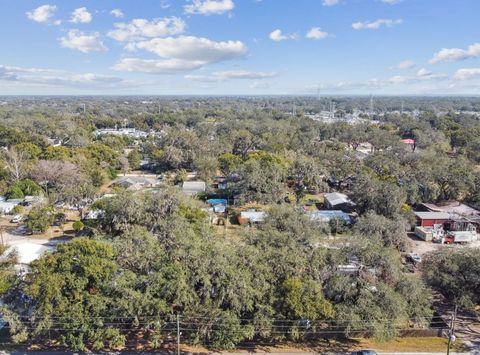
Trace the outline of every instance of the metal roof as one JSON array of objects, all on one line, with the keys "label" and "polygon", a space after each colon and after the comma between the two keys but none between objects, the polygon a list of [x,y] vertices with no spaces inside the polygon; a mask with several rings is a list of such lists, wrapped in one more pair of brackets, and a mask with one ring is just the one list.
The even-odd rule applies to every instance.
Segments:
[{"label": "metal roof", "polygon": [[205,192],[206,188],[206,183],[202,181],[187,181],[189,182],[184,182],[182,186],[182,190],[186,193],[196,193]]},{"label": "metal roof", "polygon": [[263,222],[266,216],[266,213],[262,211],[245,211],[241,212],[241,218],[243,218],[247,219],[252,222]]},{"label": "metal roof", "polygon": [[315,211],[310,213],[310,217],[313,221],[317,219],[322,221],[329,222],[331,219],[336,218],[341,219],[347,222],[351,222],[351,220],[350,216],[346,213],[340,210],[318,210],[320,211]]},{"label": "metal roof", "polygon": [[445,212],[414,212],[414,213],[418,218],[423,219],[430,219],[445,220],[450,219],[450,214]]},{"label": "metal roof", "polygon": [[330,205],[334,206],[337,205],[346,203],[353,204],[351,200],[349,199],[347,195],[341,193],[335,192],[333,193],[328,193],[324,195],[324,199],[328,201]]}]

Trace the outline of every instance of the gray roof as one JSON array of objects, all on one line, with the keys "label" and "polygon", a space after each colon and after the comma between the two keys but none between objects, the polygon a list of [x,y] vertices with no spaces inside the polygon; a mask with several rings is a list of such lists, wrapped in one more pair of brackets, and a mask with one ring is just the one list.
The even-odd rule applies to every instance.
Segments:
[{"label": "gray roof", "polygon": [[318,210],[320,211],[315,211],[310,213],[310,218],[313,220],[318,220],[326,222],[329,222],[331,219],[336,218],[341,219],[349,223],[351,220],[350,216],[346,213],[340,210]]},{"label": "gray roof", "polygon": [[204,192],[206,191],[206,183],[202,181],[188,181],[183,183],[182,188],[183,192],[190,194],[194,194]]},{"label": "gray roof", "polygon": [[244,218],[252,222],[263,222],[266,216],[266,213],[262,211],[247,211],[249,210],[241,212],[241,218]]},{"label": "gray roof", "polygon": [[331,205],[333,206],[341,204],[347,203],[351,204],[352,202],[348,197],[347,195],[341,193],[335,192],[333,193],[329,193],[324,195],[324,199]]},{"label": "gray roof", "polygon": [[141,176],[125,176],[117,179],[113,182],[116,185],[126,185],[130,186],[135,185],[141,185],[145,186],[158,184],[156,183],[158,182],[154,179]]},{"label": "gray roof", "polygon": [[445,220],[450,219],[450,214],[445,212],[414,212],[414,213],[418,218],[423,219],[430,219]]}]

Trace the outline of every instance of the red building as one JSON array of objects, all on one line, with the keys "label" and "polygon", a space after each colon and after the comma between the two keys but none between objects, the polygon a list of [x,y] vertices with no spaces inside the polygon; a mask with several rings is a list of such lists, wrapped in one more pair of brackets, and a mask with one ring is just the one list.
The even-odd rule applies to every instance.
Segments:
[{"label": "red building", "polygon": [[417,224],[418,226],[427,227],[432,227],[436,224],[441,224],[443,225],[450,220],[450,214],[445,212],[414,212],[415,215],[417,219]]}]

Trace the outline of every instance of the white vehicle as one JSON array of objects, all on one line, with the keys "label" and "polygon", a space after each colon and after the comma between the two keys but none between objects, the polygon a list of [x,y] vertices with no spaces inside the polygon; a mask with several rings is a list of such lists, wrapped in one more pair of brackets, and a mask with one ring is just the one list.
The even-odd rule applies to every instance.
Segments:
[{"label": "white vehicle", "polygon": [[9,221],[12,223],[18,223],[22,221],[23,220],[23,216],[21,215],[16,215]]}]

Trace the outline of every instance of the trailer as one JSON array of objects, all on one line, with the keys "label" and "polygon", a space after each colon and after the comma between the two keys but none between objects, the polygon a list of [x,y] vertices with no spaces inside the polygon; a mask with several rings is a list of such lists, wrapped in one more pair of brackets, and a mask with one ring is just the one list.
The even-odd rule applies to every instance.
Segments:
[{"label": "trailer", "polygon": [[426,227],[416,226],[414,230],[414,232],[415,236],[425,241],[434,241],[438,242],[439,241],[443,238],[444,234],[443,225],[439,224],[436,224],[432,227]]},{"label": "trailer", "polygon": [[416,226],[414,232],[415,236],[425,241],[432,241],[433,239],[433,228],[429,227],[426,227]]}]

